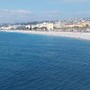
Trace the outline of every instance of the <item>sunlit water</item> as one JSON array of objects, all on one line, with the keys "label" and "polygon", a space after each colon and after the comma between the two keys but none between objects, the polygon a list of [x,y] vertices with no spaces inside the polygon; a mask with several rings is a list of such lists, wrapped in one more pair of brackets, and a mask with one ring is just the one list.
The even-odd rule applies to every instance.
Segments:
[{"label": "sunlit water", "polygon": [[90,90],[90,41],[87,41],[74,39],[59,37],[52,36],[36,35],[25,34],[15,33],[10,33],[0,32],[0,90]]}]

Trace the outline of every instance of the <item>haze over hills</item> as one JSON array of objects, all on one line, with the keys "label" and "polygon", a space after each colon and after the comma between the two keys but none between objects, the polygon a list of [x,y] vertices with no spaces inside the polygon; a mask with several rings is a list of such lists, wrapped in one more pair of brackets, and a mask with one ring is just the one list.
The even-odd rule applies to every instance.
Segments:
[{"label": "haze over hills", "polygon": [[21,0],[23,1],[19,0],[0,0],[0,23],[15,23],[26,22],[41,21],[58,20],[72,18],[88,17],[90,16],[90,1],[88,0],[43,0],[45,1],[39,0]]}]

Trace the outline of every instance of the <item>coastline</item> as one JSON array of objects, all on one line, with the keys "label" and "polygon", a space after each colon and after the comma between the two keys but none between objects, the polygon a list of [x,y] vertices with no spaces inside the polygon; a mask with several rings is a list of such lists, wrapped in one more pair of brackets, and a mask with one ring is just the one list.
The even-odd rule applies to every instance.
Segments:
[{"label": "coastline", "polygon": [[0,30],[0,32],[13,32],[20,33],[33,34],[37,34],[44,35],[57,36],[66,37],[73,38],[86,40],[90,40],[90,33],[82,32],[62,32],[48,31],[36,31],[22,30]]}]

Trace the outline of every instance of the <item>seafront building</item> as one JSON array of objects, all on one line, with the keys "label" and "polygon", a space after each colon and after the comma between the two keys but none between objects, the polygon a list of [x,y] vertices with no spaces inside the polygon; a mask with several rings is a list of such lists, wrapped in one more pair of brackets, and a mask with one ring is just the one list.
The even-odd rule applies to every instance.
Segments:
[{"label": "seafront building", "polygon": [[0,28],[2,30],[13,30],[11,29],[15,30],[16,28],[16,26],[4,26]]},{"label": "seafront building", "polygon": [[41,29],[46,30],[53,30],[53,26],[54,28],[53,23],[50,23],[44,22],[39,24],[33,25],[31,25],[31,29],[36,29],[43,30]]},{"label": "seafront building", "polygon": [[60,29],[65,25],[59,21],[58,21],[54,23],[54,29]]},{"label": "seafront building", "polygon": [[46,21],[42,22],[32,23],[28,24],[24,24],[10,25],[4,25],[2,26],[1,24],[0,29],[3,30],[32,30],[47,31],[82,31],[80,30],[85,31],[90,31],[90,20],[84,19],[80,19],[82,18],[78,19],[72,19],[59,21],[55,21],[49,22],[50,21],[44,22]]}]

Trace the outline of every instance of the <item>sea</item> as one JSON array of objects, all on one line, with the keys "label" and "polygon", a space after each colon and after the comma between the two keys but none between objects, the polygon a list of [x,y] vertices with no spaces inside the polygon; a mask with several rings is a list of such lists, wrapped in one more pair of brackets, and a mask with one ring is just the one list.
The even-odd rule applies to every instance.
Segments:
[{"label": "sea", "polygon": [[0,90],[90,90],[90,41],[76,39],[70,38],[61,37],[57,36],[40,35],[30,34],[19,33],[9,32],[0,32]]}]

